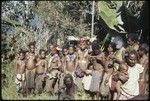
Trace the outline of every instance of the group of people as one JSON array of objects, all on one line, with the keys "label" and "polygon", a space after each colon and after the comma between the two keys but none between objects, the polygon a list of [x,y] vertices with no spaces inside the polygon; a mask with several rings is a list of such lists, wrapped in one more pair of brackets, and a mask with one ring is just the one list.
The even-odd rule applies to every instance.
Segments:
[{"label": "group of people", "polygon": [[78,92],[84,92],[91,98],[89,99],[125,100],[131,99],[138,95],[143,94],[141,95],[147,94],[148,84],[148,55],[149,46],[144,43],[139,43],[137,39],[130,33],[127,38],[127,45],[125,48],[123,40],[121,38],[115,39],[106,44],[103,51],[100,46],[98,41],[96,40],[90,43],[88,39],[81,37],[77,45],[71,44],[65,45],[61,48],[56,44],[50,44],[47,50],[40,49],[38,55],[35,54],[35,44],[36,43],[32,42],[28,45],[29,49],[28,51],[21,50],[17,59],[16,64],[16,79],[15,79],[17,90],[19,94],[28,94],[26,95],[33,94],[40,94],[44,92],[51,95],[58,95],[59,100],[71,99],[75,99],[75,95]]}]

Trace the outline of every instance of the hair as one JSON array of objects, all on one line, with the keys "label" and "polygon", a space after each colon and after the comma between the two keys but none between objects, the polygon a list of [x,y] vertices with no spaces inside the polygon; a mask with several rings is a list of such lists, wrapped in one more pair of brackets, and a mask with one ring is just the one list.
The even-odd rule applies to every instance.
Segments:
[{"label": "hair", "polygon": [[74,50],[75,48],[73,44],[72,45],[71,43],[68,47],[68,50],[71,46]]},{"label": "hair", "polygon": [[33,45],[34,47],[36,42],[34,40],[32,43],[31,41],[28,45],[28,47],[31,47]]},{"label": "hair", "polygon": [[140,45],[139,50],[143,50],[145,54],[147,54],[149,50],[149,46],[145,43],[144,43]]},{"label": "hair", "polygon": [[64,81],[64,85],[66,81],[66,79],[70,78],[73,83],[73,78],[71,74],[66,74],[63,81]]},{"label": "hair", "polygon": [[42,49],[40,49],[39,52],[39,54],[41,54],[43,50],[46,54],[46,50]]},{"label": "hair", "polygon": [[139,41],[138,40],[138,36],[134,33],[135,34],[128,34],[128,39],[130,39],[135,42]]}]

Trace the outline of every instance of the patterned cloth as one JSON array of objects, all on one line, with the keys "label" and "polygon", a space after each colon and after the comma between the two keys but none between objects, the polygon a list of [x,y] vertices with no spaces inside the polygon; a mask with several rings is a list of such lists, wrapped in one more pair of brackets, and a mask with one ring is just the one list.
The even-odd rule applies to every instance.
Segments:
[{"label": "patterned cloth", "polygon": [[21,74],[17,74],[15,81],[16,85],[17,92],[19,92],[23,89],[25,80],[25,73]]}]

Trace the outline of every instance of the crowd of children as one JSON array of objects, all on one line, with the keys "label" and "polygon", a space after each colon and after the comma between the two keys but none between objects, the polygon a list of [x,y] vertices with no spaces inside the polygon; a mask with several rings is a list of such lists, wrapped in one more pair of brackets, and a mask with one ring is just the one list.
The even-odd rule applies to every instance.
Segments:
[{"label": "crowd of children", "polygon": [[43,92],[45,92],[50,95],[58,95],[58,99],[63,100],[67,100],[75,99],[75,95],[77,92],[84,91],[88,96],[89,94],[90,99],[115,100],[126,100],[131,99],[139,95],[143,95],[147,94],[148,84],[149,80],[148,75],[148,54],[149,46],[144,43],[139,43],[134,36],[129,34],[127,38],[127,46],[124,45],[125,42],[119,37],[112,40],[105,46],[105,50],[102,51],[100,46],[97,40],[90,43],[89,44],[89,40],[83,37],[80,39],[77,45],[71,44],[63,46],[61,50],[57,48],[61,48],[57,44],[53,44],[49,45],[48,50],[40,49],[38,56],[35,53],[35,47],[36,43],[32,42],[28,45],[29,49],[28,51],[21,50],[19,53],[19,57],[16,63],[16,80],[15,80],[17,87],[18,94],[26,95],[35,94],[33,95],[40,94]]}]

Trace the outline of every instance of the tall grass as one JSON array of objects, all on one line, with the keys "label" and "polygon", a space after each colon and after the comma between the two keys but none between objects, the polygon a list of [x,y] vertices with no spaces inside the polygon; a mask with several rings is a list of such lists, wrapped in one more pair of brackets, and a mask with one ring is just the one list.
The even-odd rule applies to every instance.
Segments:
[{"label": "tall grass", "polygon": [[[44,92],[42,94],[33,96],[34,95],[30,95],[26,97],[18,96],[18,94],[16,90],[15,79],[15,60],[10,63],[8,64],[2,64],[1,67],[2,65],[2,70],[4,70],[5,75],[6,73],[7,79],[6,77],[7,83],[7,85],[3,86],[2,89],[2,99],[5,100],[57,100],[58,98],[58,96],[50,96]],[[75,99],[78,100],[85,100],[89,98],[87,96],[84,92],[84,91],[80,92],[79,91],[76,95],[75,93]]]}]

